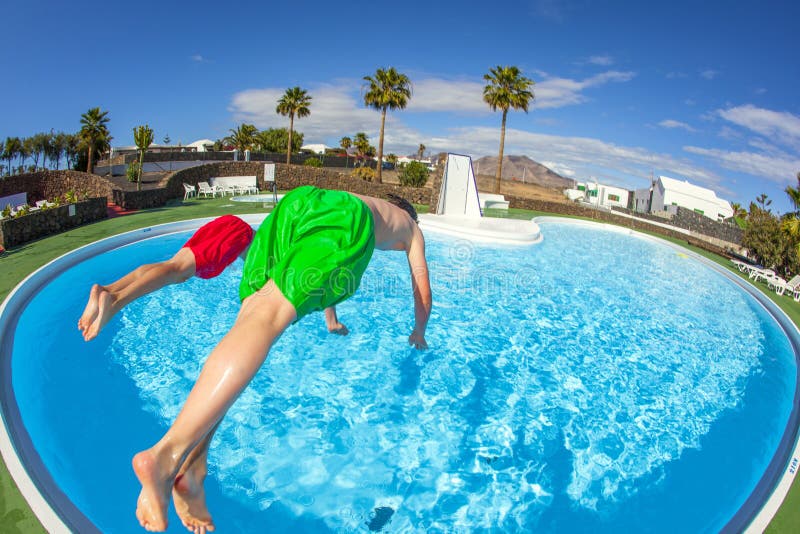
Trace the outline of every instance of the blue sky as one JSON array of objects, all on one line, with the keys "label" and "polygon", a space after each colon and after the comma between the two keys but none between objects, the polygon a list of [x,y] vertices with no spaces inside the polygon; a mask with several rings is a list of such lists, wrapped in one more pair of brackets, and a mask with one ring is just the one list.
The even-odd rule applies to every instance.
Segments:
[{"label": "blue sky", "polygon": [[481,98],[484,74],[495,65],[515,65],[536,82],[530,113],[510,112],[505,153],[526,155],[573,179],[592,179],[629,188],[647,187],[651,170],[713,189],[723,198],[746,205],[762,192],[772,198],[774,211],[790,210],[784,187],[795,184],[800,165],[800,41],[796,24],[800,17],[800,2],[642,2],[531,0],[485,2],[457,1],[239,2],[226,8],[222,2],[62,2],[30,0],[4,6],[0,37],[1,102],[0,136],[27,136],[44,130],[78,131],[80,114],[97,105],[109,113],[113,145],[132,145],[132,127],[148,122],[160,143],[167,133],[174,143],[222,137],[243,120],[262,128],[287,126],[289,120],[274,113],[276,101],[286,88],[299,85],[312,95],[311,116],[295,122],[307,141],[337,145],[340,138],[364,130],[376,144],[380,115],[362,105],[362,77],[391,65],[410,77],[414,92],[407,109],[392,113],[387,120],[385,153],[412,154],[421,142],[432,152],[449,151],[479,156],[498,153],[500,113],[492,113]]}]

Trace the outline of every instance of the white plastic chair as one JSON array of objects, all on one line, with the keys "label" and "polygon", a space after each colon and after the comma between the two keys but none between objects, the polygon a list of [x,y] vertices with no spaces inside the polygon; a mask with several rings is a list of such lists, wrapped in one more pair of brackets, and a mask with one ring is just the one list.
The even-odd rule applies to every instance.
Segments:
[{"label": "white plastic chair", "polygon": [[199,194],[206,196],[210,195],[214,198],[218,192],[222,193],[217,186],[211,186],[206,182],[199,182],[198,184]]},{"label": "white plastic chair", "polygon": [[196,187],[189,184],[183,183],[184,191],[185,189],[184,201],[191,197],[196,197],[197,194]]}]

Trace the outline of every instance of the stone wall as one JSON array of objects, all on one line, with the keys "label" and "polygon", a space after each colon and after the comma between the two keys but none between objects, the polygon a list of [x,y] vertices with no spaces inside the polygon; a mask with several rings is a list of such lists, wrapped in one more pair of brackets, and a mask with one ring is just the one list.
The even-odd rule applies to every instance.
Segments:
[{"label": "stone wall", "polygon": [[113,189],[113,203],[122,208],[128,210],[147,209],[165,206],[170,197],[166,189],[161,188],[138,191],[126,191],[119,189]]},{"label": "stone wall", "polygon": [[[18,218],[0,220],[0,244],[6,248],[14,247],[45,236],[61,232],[80,225],[107,218],[107,197],[96,197],[70,205],[61,206],[44,210],[39,210]],[[74,215],[70,215],[70,207],[74,207]]]},{"label": "stone wall", "polygon": [[717,222],[692,210],[677,206],[677,213],[673,215],[666,212],[660,212],[667,216],[660,216],[656,214],[647,214],[635,212],[631,210],[617,208],[613,210],[630,214],[634,216],[663,224],[667,224],[713,238],[717,240],[740,245],[743,237],[743,232],[738,226],[731,222]]},{"label": "stone wall", "polygon": [[[275,178],[278,190],[290,190],[302,185],[314,185],[320,188],[345,190],[356,193],[380,197],[390,192],[401,196],[416,204],[429,204],[431,196],[431,189],[427,187],[419,188],[406,187],[390,184],[377,184],[352,177],[348,174],[335,170],[277,163],[275,171]],[[173,173],[163,179],[160,185],[166,189],[169,198],[182,198],[184,194],[183,183],[194,185],[202,181],[208,182],[212,177],[233,176],[256,176],[259,189],[266,190],[264,179],[264,164],[257,162],[220,162],[186,169]]]},{"label": "stone wall", "polygon": [[0,197],[16,193],[28,192],[28,203],[32,205],[39,200],[50,200],[63,195],[69,191],[74,191],[80,195],[84,193],[90,197],[105,197],[111,202],[113,185],[107,180],[99,176],[82,172],[68,170],[54,171],[49,170],[40,172],[15,175],[0,179]]},{"label": "stone wall", "polygon": [[726,257],[730,256],[726,249],[715,239],[710,240],[701,238],[700,236],[688,235],[643,221],[632,219],[618,215],[611,211],[589,208],[576,203],[562,203],[505,195],[505,197],[510,203],[509,207],[571,216],[588,218],[630,228],[634,230],[649,232],[673,238]]}]

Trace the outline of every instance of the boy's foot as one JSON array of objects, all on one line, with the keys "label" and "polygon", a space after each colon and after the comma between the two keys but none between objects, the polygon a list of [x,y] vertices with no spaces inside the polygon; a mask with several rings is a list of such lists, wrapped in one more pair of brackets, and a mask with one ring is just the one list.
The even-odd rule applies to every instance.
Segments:
[{"label": "boy's foot", "polygon": [[163,472],[152,452],[144,451],[135,455],[132,462],[134,471],[142,486],[137,502],[136,516],[142,527],[149,531],[164,531],[167,527],[167,508],[170,490],[173,481],[164,479],[167,475]]},{"label": "boy's foot", "polygon": [[206,505],[204,488],[205,470],[190,469],[176,478],[172,493],[176,511],[184,526],[190,531],[196,534],[203,534],[216,529]]},{"label": "boy's foot", "polygon": [[87,329],[96,318],[98,311],[98,297],[103,288],[99,284],[94,284],[91,289],[87,304],[83,313],[79,319],[77,324],[80,331],[83,332]]},{"label": "boy's foot", "polygon": [[112,308],[112,296],[109,291],[97,285],[99,289],[96,300],[97,304],[97,309],[94,320],[91,323],[84,331],[84,337],[85,341],[89,341],[95,338],[113,315]]}]

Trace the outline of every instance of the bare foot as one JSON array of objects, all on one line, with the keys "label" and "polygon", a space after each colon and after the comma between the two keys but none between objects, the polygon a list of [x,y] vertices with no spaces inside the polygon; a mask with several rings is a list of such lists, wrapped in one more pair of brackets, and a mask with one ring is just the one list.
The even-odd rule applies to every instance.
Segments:
[{"label": "bare foot", "polygon": [[168,478],[169,474],[163,472],[153,453],[148,450],[135,455],[132,462],[134,471],[142,486],[137,502],[136,515],[142,527],[149,531],[164,531],[167,527],[167,508],[170,489],[174,482]]},{"label": "bare foot", "polygon": [[99,286],[99,290],[97,298],[97,306],[96,317],[84,331],[84,337],[85,341],[89,341],[95,338],[113,315],[112,304],[112,297],[110,292]]},{"label": "bare foot", "polygon": [[337,334],[338,335],[345,336],[349,334],[348,328],[343,324],[338,321],[334,323],[329,323],[327,326],[329,333]]},{"label": "bare foot", "polygon": [[83,313],[77,323],[79,331],[84,332],[95,319],[98,312],[98,296],[103,289],[99,284],[94,284],[91,289],[88,301]]},{"label": "bare foot", "polygon": [[203,483],[206,475],[205,468],[191,468],[177,478],[173,487],[172,495],[176,511],[183,524],[189,531],[200,534],[215,530],[215,526],[206,505],[204,488]]}]

